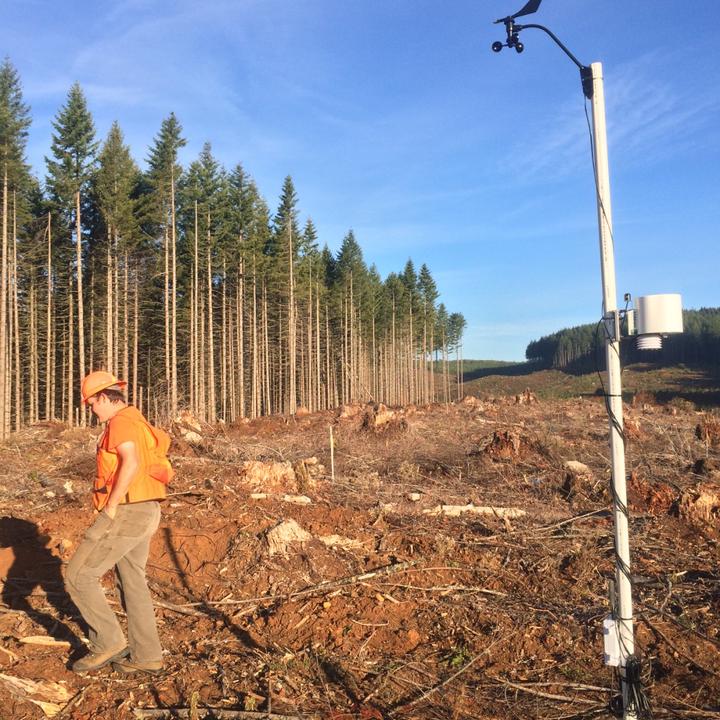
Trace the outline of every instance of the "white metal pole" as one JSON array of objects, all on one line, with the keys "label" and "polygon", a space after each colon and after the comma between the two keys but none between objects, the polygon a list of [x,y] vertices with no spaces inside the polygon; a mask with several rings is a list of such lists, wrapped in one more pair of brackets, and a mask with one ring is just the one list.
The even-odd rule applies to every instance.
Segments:
[{"label": "white metal pole", "polygon": [[624,444],[621,431],[623,424],[619,324],[617,320],[617,302],[608,159],[604,89],[601,63],[597,62],[591,65],[593,92],[592,96],[593,138],[597,191],[598,218],[603,294],[603,315],[606,328],[606,355],[608,379],[607,393],[610,412],[609,424],[612,479],[614,490],[614,523],[615,529],[617,605],[615,615],[619,637],[624,714],[625,720],[633,720],[637,717],[633,708],[629,710],[628,686],[624,679],[625,668],[628,657],[634,654],[632,594],[630,579],[630,555],[628,526]]}]

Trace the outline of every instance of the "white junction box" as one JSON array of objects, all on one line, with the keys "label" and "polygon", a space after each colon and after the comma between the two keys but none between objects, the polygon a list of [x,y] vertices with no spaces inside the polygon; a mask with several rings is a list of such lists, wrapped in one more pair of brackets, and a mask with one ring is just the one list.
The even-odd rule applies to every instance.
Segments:
[{"label": "white junction box", "polygon": [[614,618],[609,615],[603,621],[604,662],[605,666],[618,667],[620,664],[620,646],[618,634],[618,627]]}]

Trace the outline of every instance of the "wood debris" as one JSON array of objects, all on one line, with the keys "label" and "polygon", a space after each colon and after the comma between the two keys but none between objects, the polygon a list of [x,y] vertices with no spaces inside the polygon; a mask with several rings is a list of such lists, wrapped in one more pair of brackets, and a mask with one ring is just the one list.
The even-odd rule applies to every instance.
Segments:
[{"label": "wood debris", "polygon": [[712,483],[699,484],[695,489],[684,492],[681,497],[679,503],[679,511],[681,516],[693,522],[706,523],[716,522],[720,511],[720,485]]},{"label": "wood debris", "polygon": [[71,698],[71,694],[65,686],[57,682],[47,680],[37,681],[22,678],[0,673],[0,683],[12,694],[21,699],[29,701],[40,707],[47,717],[53,717],[59,713]]},{"label": "wood debris", "polygon": [[20,643],[38,645],[49,647],[54,647],[68,649],[71,647],[71,643],[63,640],[58,640],[49,636],[28,636],[19,638]]},{"label": "wood debris", "polygon": [[242,482],[257,491],[272,493],[276,492],[297,493],[299,489],[294,469],[291,462],[287,461],[281,462],[268,462],[252,460],[243,462],[238,469],[238,476]]},{"label": "wood debris", "polygon": [[449,517],[458,517],[463,514],[492,515],[501,518],[515,519],[527,515],[527,511],[517,508],[487,506],[477,506],[472,503],[464,505],[440,505],[423,510],[423,514],[430,515],[441,515]]},{"label": "wood debris", "polygon": [[265,538],[268,548],[269,555],[287,555],[291,546],[298,544],[307,543],[313,539],[312,535],[303,529],[295,520],[288,519],[279,523],[266,533]]}]

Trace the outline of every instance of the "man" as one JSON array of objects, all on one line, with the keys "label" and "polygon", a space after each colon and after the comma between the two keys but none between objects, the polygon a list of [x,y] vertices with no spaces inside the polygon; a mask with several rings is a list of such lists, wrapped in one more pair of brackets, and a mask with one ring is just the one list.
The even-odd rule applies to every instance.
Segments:
[{"label": "man", "polygon": [[[105,426],[97,446],[97,474],[93,491],[93,501],[98,514],[68,565],[66,575],[66,588],[89,627],[90,652],[72,665],[74,671],[80,673],[90,672],[112,663],[115,670],[124,673],[143,672],[157,673],[163,670],[162,654],[152,602],[145,575],[151,537],[158,527],[160,518],[159,500],[166,498],[166,485],[148,473],[150,456],[155,440],[151,427],[140,412],[126,402],[123,390],[127,383],[104,371],[95,371],[84,377],[81,388],[82,399]],[[127,616],[127,643],[116,616],[108,604],[100,582],[103,575],[114,566],[119,595]]]}]

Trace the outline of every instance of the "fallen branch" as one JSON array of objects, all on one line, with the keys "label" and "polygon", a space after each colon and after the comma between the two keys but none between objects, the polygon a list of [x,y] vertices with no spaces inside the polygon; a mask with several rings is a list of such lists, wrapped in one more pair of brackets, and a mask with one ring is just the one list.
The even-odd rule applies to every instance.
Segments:
[{"label": "fallen branch", "polygon": [[641,613],[640,616],[653,632],[666,642],[669,647],[675,652],[683,657],[695,667],[703,672],[714,676],[719,677],[718,673],[704,666],[690,656],[678,647],[656,626],[651,622],[645,613]]},{"label": "fallen branch", "polygon": [[493,649],[498,644],[509,639],[519,632],[519,628],[492,643],[447,679],[425,691],[417,698],[409,702],[394,708],[387,716],[392,717],[396,716],[398,712],[406,710],[425,700],[433,694],[446,686],[469,669],[474,664]]},{"label": "fallen branch", "polygon": [[[188,603],[180,605],[159,601],[154,601],[157,606],[191,615],[202,615],[202,612],[195,611],[191,608],[225,606],[273,604],[318,595],[323,595],[339,588],[361,583],[373,578],[384,576],[409,569],[416,564],[413,560],[382,567],[376,570],[331,581],[326,581],[295,592],[273,595],[267,595],[250,598],[234,600],[204,601]],[[428,568],[437,569],[457,570],[457,568]]]},{"label": "fallen branch", "polygon": [[523,685],[504,680],[500,678],[490,676],[490,679],[502,685],[530,694],[547,699],[570,703],[580,703],[586,705],[601,706],[601,704],[595,701],[548,693]]},{"label": "fallen branch", "polygon": [[153,603],[155,606],[189,616],[203,616],[205,613],[192,609],[193,606],[202,606],[210,603],[192,603],[183,605],[179,605],[158,600],[154,600]]},{"label": "fallen branch", "polygon": [[10,650],[2,646],[0,646],[0,651],[1,651],[7,654],[13,661],[17,661],[19,660],[19,656]]},{"label": "fallen branch", "polygon": [[[208,717],[214,720],[309,720],[317,715],[285,715],[269,712],[263,712],[232,710],[220,708],[206,707],[196,711],[198,719]],[[175,718],[182,719],[192,719],[191,708],[184,708],[152,709],[134,709],[134,715],[138,720],[142,720],[151,718],[161,720],[166,719],[171,720]]]},{"label": "fallen branch", "polygon": [[[665,610],[646,603],[640,603],[640,605],[661,615],[665,618],[684,630],[691,632],[706,641],[720,648],[720,641],[711,637],[706,634],[691,627],[687,627],[681,624],[675,616]],[[645,616],[643,612],[641,615]]]},{"label": "fallen branch", "polygon": [[470,593],[484,594],[501,597],[507,597],[508,593],[478,587],[457,585],[430,587],[425,587],[413,585],[393,583],[376,583],[381,587],[387,586],[428,592],[440,592],[463,591]]},{"label": "fallen branch", "polygon": [[531,535],[534,535],[539,532],[543,532],[549,530],[556,529],[575,522],[597,516],[609,517],[610,515],[609,511],[605,509],[601,509],[580,514],[556,523],[540,527]]}]

